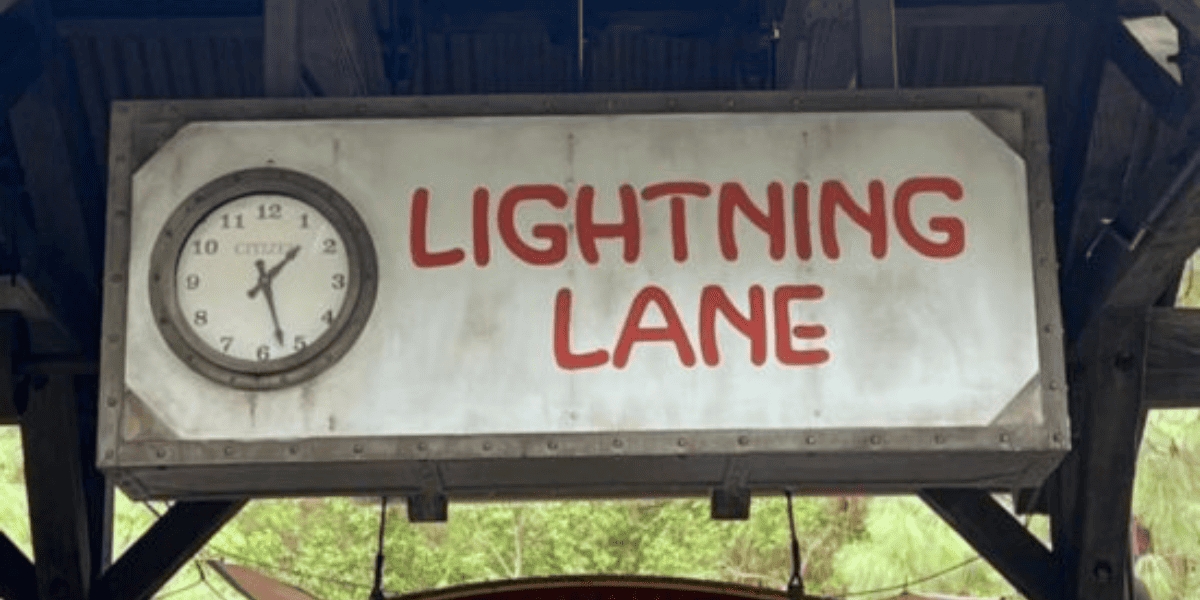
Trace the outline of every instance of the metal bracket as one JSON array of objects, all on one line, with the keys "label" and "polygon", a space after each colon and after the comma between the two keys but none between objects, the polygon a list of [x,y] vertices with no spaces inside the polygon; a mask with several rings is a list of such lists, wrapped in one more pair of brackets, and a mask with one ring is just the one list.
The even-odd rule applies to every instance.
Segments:
[{"label": "metal bracket", "polygon": [[440,472],[436,464],[430,461],[423,461],[420,466],[420,473],[422,480],[422,490],[418,493],[407,497],[408,516],[409,522],[446,522],[448,518],[448,498],[444,490],[444,486]]},{"label": "metal bracket", "polygon": [[711,500],[711,518],[721,520],[747,520],[750,514],[751,493],[747,485],[749,473],[744,461],[740,459],[732,459],[728,462],[722,486],[713,490]]}]

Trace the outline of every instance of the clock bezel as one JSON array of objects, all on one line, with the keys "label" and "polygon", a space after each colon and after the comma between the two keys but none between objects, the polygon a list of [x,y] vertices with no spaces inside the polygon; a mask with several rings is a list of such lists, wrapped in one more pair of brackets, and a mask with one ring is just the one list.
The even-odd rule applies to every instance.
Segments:
[{"label": "clock bezel", "polygon": [[[216,178],[193,192],[174,210],[161,229],[151,252],[149,284],[151,308],[159,331],[171,350],[193,370],[221,384],[247,390],[276,389],[307,381],[335,363],[351,348],[365,326],[373,306],[377,287],[377,262],[373,244],[366,226],[349,201],[327,184],[307,174],[276,167],[260,167],[238,171]],[[195,333],[179,306],[177,280],[179,257],[199,223],[226,204],[245,197],[260,194],[283,195],[307,205],[327,219],[342,238],[348,262],[347,290],[339,311],[326,331],[300,351],[278,359],[256,361],[230,357],[210,345]]]}]

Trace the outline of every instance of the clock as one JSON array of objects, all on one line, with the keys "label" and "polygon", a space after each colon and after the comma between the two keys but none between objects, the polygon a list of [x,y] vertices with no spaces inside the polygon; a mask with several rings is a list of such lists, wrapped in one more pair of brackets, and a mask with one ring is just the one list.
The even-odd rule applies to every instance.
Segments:
[{"label": "clock", "polygon": [[192,193],[168,218],[158,236],[151,255],[150,300],[158,329],[173,352],[195,371],[222,384],[244,389],[269,389],[293,385],[311,378],[340,359],[351,347],[365,325],[373,305],[377,284],[376,255],[366,227],[350,203],[334,189],[312,176],[284,169],[269,167],[240,171],[217,178]]}]

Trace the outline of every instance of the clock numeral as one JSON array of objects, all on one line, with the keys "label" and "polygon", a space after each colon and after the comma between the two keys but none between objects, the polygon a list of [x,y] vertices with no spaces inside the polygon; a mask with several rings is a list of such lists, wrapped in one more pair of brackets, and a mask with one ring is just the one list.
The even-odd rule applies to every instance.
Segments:
[{"label": "clock numeral", "polygon": [[213,255],[217,253],[219,249],[218,241],[214,239],[207,240],[195,240],[192,242],[193,250],[196,255]]},{"label": "clock numeral", "polygon": [[189,274],[185,279],[185,286],[187,290],[195,290],[199,287],[200,283],[200,277],[195,274]]},{"label": "clock numeral", "polygon": [[193,324],[197,326],[203,326],[208,324],[207,313],[205,310],[199,310],[194,313],[193,320]]},{"label": "clock numeral", "polygon": [[308,214],[304,212],[301,216],[301,228],[309,228]]},{"label": "clock numeral", "polygon": [[322,314],[321,319],[323,321],[327,324],[333,324],[334,316],[332,310],[327,310]]},{"label": "clock numeral", "polygon": [[231,336],[221,336],[220,341],[223,352],[228,353],[235,338]]},{"label": "clock numeral", "polygon": [[304,349],[308,345],[304,337],[305,336],[295,336],[294,342],[293,346],[294,350],[299,351]]},{"label": "clock numeral", "polygon": [[346,288],[346,275],[341,273],[332,275],[332,288],[336,290],[340,290]]},{"label": "clock numeral", "polygon": [[277,204],[262,204],[258,205],[258,219],[278,219],[282,218],[282,209],[281,205],[276,203]]},{"label": "clock numeral", "polygon": [[326,254],[337,254],[337,244],[336,239],[328,238],[323,240],[322,247],[322,252]]},{"label": "clock numeral", "polygon": [[270,350],[269,346],[265,345],[260,345],[256,350],[256,356],[259,361],[266,361],[270,359]]},{"label": "clock numeral", "polygon": [[232,215],[226,214],[221,216],[223,230],[233,228],[240,229],[244,228],[243,219],[242,214],[238,213],[239,214]]}]

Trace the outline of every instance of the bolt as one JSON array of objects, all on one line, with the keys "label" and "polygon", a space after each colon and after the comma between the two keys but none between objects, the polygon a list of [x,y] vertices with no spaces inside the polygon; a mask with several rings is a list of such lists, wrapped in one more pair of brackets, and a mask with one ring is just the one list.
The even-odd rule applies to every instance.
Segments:
[{"label": "bolt", "polygon": [[227,456],[232,456],[234,453],[234,448],[231,446],[226,446],[224,449],[224,454]]},{"label": "bolt", "polygon": [[109,407],[113,407],[117,406],[118,401],[116,397],[114,396],[109,396],[107,399],[107,404]]},{"label": "bolt", "polygon": [[612,443],[613,446],[618,448],[623,446],[623,441],[619,439],[614,439]]},{"label": "bolt", "polygon": [[685,438],[680,437],[677,441],[678,446],[682,447],[686,447],[687,443],[687,442],[686,438]]},{"label": "bolt", "polygon": [[552,450],[554,450],[558,448],[558,443],[555,441],[551,440],[547,442],[547,447]]},{"label": "bolt", "polygon": [[489,442],[484,442],[482,446],[483,450],[486,451],[490,451],[492,448],[492,444]]},{"label": "bolt", "polygon": [[422,442],[418,443],[417,448],[420,451],[426,451],[428,447],[426,443],[425,442]]},{"label": "bolt", "polygon": [[739,445],[744,446],[749,444],[749,440],[748,436],[742,435],[743,436],[739,436],[737,441]]},{"label": "bolt", "polygon": [[355,444],[353,447],[353,452],[356,454],[361,454],[364,450],[364,448],[362,444]]},{"label": "bolt", "polygon": [[870,439],[870,443],[873,445],[877,445],[881,443],[883,441],[882,440],[881,436],[877,435],[872,435]]},{"label": "bolt", "polygon": [[156,453],[157,457],[161,459],[166,457],[167,453],[165,449],[160,448],[156,450]]},{"label": "bolt", "polygon": [[1009,435],[1005,433],[1000,435],[1000,443],[1005,444],[1009,443],[1010,439]]},{"label": "bolt", "polygon": [[934,438],[935,444],[944,444],[946,441],[945,435],[941,434],[936,434]]},{"label": "bolt", "polygon": [[812,435],[808,435],[805,440],[808,445],[812,445],[816,443],[816,437]]}]

